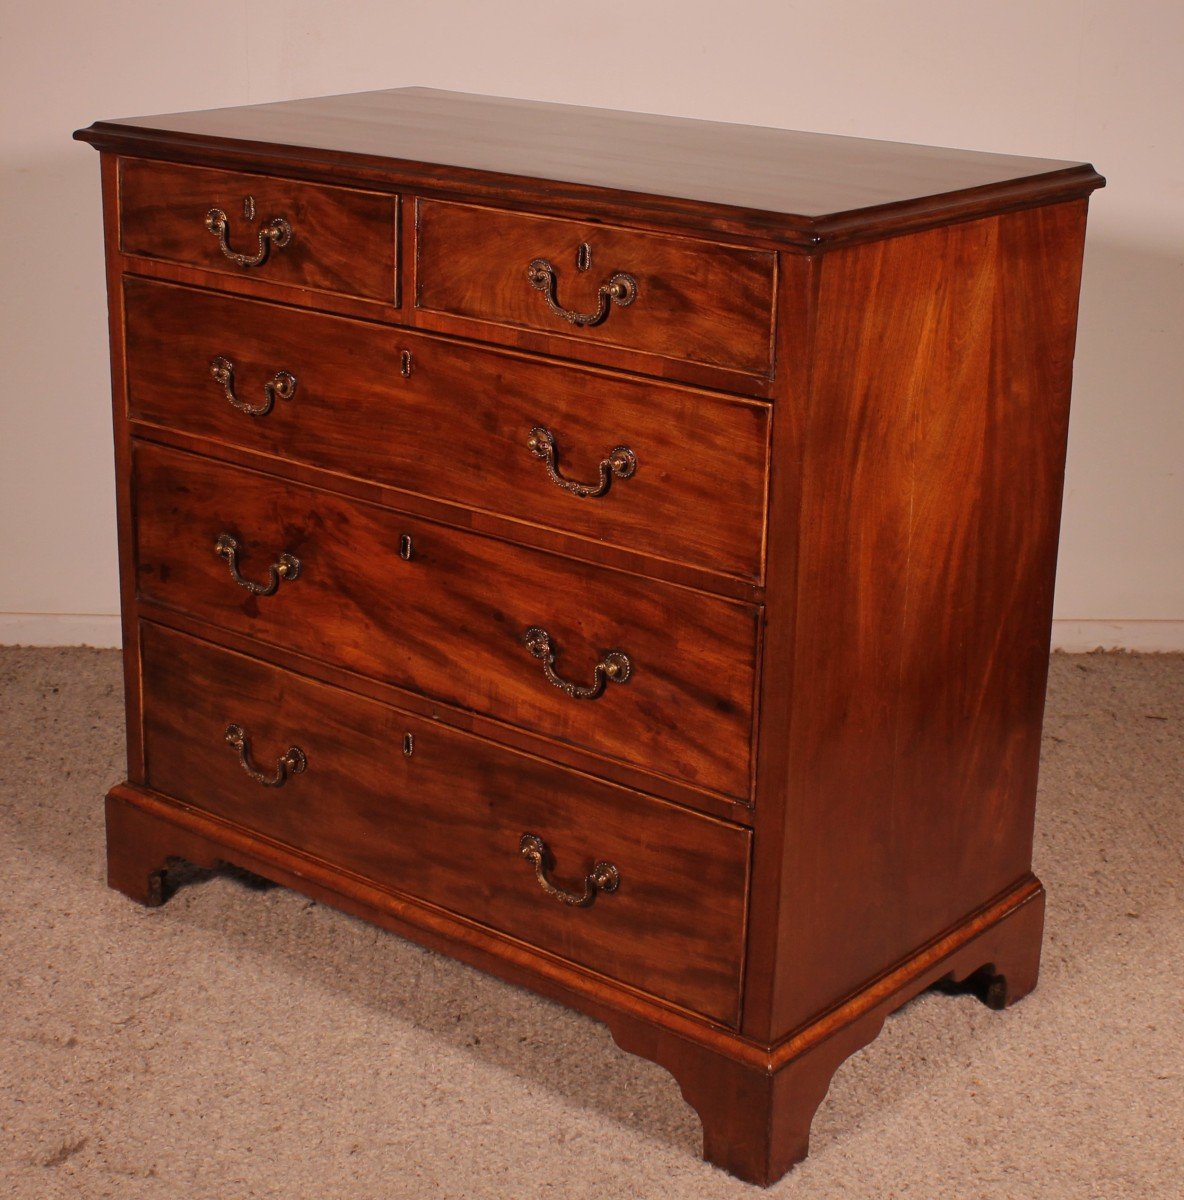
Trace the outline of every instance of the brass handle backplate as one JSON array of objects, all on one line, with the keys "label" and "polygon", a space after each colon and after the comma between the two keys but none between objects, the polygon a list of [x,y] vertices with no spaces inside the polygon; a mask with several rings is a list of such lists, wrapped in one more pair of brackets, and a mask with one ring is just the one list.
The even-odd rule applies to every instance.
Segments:
[{"label": "brass handle backplate", "polygon": [[307,757],[299,747],[293,746],[278,758],[275,773],[270,775],[261,772],[250,763],[250,741],[241,725],[229,724],[225,731],[225,741],[237,751],[240,764],[249,777],[261,785],[268,787],[281,787],[291,775],[301,773],[307,768]]},{"label": "brass handle backplate", "polygon": [[269,596],[276,592],[282,580],[294,580],[298,577],[301,565],[299,560],[290,554],[282,553],[276,562],[268,567],[268,581],[264,585],[245,578],[239,573],[238,562],[239,545],[236,539],[227,533],[221,533],[215,544],[215,553],[227,562],[232,577],[236,583],[254,595]]},{"label": "brass handle backplate", "polygon": [[524,642],[531,654],[542,662],[544,673],[548,681],[573,699],[592,700],[599,698],[604,691],[607,682],[625,683],[632,673],[632,662],[626,654],[616,650],[606,652],[594,668],[594,683],[590,686],[583,686],[572,683],[560,677],[554,669],[555,653],[549,633],[538,627],[531,627],[525,631]]},{"label": "brass handle backplate", "polygon": [[214,207],[207,212],[205,219],[206,228],[217,237],[221,251],[226,258],[244,268],[260,267],[267,261],[272,247],[281,249],[289,244],[292,238],[292,228],[284,217],[275,217],[265,223],[258,232],[258,248],[256,254],[250,255],[234,251],[229,244],[230,232],[229,220],[224,210]]},{"label": "brass handle backplate", "polygon": [[526,445],[533,455],[544,462],[548,475],[555,484],[578,497],[593,498],[602,496],[608,491],[612,478],[627,479],[634,474],[637,464],[636,454],[627,446],[616,446],[599,465],[599,481],[594,484],[581,483],[563,478],[559,472],[557,451],[554,434],[544,427],[538,426],[531,429]]},{"label": "brass handle backplate", "polygon": [[557,298],[557,282],[555,268],[547,259],[535,258],[528,264],[527,273],[530,284],[543,295],[551,311],[574,326],[585,327],[598,325],[606,319],[612,304],[626,308],[637,298],[638,286],[634,276],[621,272],[615,273],[597,290],[597,308],[591,313],[581,313],[561,307]]},{"label": "brass handle backplate", "polygon": [[592,871],[585,877],[583,893],[570,892],[558,886],[548,878],[548,871],[552,857],[543,839],[532,833],[524,833],[520,840],[520,853],[534,868],[536,879],[545,893],[571,907],[589,907],[599,893],[614,893],[620,885],[620,873],[615,865],[601,861],[594,864]]},{"label": "brass handle backplate", "polygon": [[219,356],[211,360],[210,367],[213,378],[223,389],[226,399],[233,407],[247,415],[254,417],[266,416],[272,410],[276,397],[286,400],[291,399],[295,392],[297,384],[296,377],[287,371],[280,371],[264,384],[264,403],[254,405],[238,399],[234,390],[234,364],[227,359]]}]

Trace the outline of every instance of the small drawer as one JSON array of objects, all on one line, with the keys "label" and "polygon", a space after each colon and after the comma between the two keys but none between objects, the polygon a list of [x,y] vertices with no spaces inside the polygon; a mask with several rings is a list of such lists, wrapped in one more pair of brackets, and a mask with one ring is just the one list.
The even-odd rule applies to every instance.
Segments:
[{"label": "small drawer", "polygon": [[455,203],[418,200],[416,302],[421,309],[494,323],[485,336],[508,341],[495,326],[506,325],[566,336],[591,345],[606,345],[767,377],[771,376],[776,258],[772,252],[600,224],[553,219]]},{"label": "small drawer", "polygon": [[762,572],[769,406],[571,367],[357,321],[136,278],[125,279],[129,409],[131,417],[303,464],[315,466],[726,574],[757,580]]},{"label": "small drawer", "polygon": [[[747,831],[564,769],[151,624],[142,625],[146,779],[152,788],[393,890],[434,904],[729,1025],[737,1020],[750,835]],[[541,855],[538,865],[524,854],[525,849]]]},{"label": "small drawer", "polygon": [[396,300],[397,196],[263,176],[125,158],[120,170],[120,233],[123,252],[278,284],[360,297],[393,304]]},{"label": "small drawer", "polygon": [[140,598],[184,612],[208,624],[319,660],[599,755],[746,801],[751,793],[752,733],[759,608],[461,530],[266,475],[146,443],[134,445],[137,586]]}]

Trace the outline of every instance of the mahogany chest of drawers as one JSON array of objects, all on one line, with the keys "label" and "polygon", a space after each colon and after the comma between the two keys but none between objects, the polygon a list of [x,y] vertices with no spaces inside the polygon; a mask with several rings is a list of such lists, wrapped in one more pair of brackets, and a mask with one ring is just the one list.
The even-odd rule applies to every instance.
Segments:
[{"label": "mahogany chest of drawers", "polygon": [[888,1012],[933,983],[964,982],[1001,1007],[1035,986],[1044,895],[1031,870],[1031,841],[1086,203],[1102,179],[1088,166],[410,90],[99,123],[76,135],[102,150],[118,481],[129,775],[107,798],[109,882],[139,901],[159,904],[171,859],[248,868],[604,1019],[621,1046],[667,1066],[703,1119],[705,1156],[743,1178],[769,1184],[806,1153],[810,1121],[840,1061],[873,1038]]}]

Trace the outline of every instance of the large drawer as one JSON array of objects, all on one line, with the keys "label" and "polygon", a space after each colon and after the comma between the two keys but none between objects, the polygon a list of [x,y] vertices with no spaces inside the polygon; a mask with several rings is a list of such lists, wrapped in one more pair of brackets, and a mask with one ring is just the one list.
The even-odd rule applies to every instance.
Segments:
[{"label": "large drawer", "polygon": [[120,246],[125,253],[166,260],[213,271],[249,276],[264,281],[394,303],[396,299],[397,199],[394,195],[242,173],[132,159],[121,160],[120,189]]},{"label": "large drawer", "polygon": [[[324,468],[723,573],[759,580],[762,562],[769,423],[769,406],[490,350],[373,324],[131,277],[125,281],[128,401],[132,417],[297,462]],[[582,494],[556,482],[554,475],[596,493]]]},{"label": "large drawer", "polygon": [[775,253],[592,222],[568,221],[463,204],[420,199],[417,206],[416,304],[422,309],[493,323],[483,335],[498,338],[498,324],[570,336],[575,356],[582,356],[578,343],[606,345],[771,377],[776,267]]},{"label": "large drawer", "polygon": [[[216,625],[637,766],[745,800],[749,796],[759,608],[407,516],[378,506],[146,443],[134,447],[138,595]],[[275,589],[265,596],[234,582],[230,560],[246,582]],[[597,698],[579,698],[580,689],[596,689]]]},{"label": "large drawer", "polygon": [[[748,864],[747,831],[555,766],[151,624],[142,625],[147,783],[171,796],[394,890],[420,898],[723,1022],[737,1020]],[[524,836],[540,839],[544,880],[588,904],[570,904],[545,890],[521,847]],[[604,864],[604,891],[584,884]]]}]

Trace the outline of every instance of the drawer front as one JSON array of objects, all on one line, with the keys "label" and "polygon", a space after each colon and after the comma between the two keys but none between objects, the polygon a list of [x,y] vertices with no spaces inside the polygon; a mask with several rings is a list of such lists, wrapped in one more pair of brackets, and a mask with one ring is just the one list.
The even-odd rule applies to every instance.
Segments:
[{"label": "drawer front", "polygon": [[[749,796],[758,608],[504,542],[161,447],[139,443],[134,452],[137,517],[137,584],[140,596],[216,625],[631,764],[742,799]],[[259,595],[235,583],[227,563],[232,556],[247,582],[276,587],[272,595]],[[547,679],[548,665],[555,678],[601,692],[595,699],[576,698]],[[286,554],[300,565],[284,579],[276,570]],[[550,635],[548,643],[526,631],[536,628]]]},{"label": "drawer front", "polygon": [[[120,186],[120,245],[125,252],[280,284],[367,298],[393,304],[396,300],[397,198],[391,195],[233,172],[136,160],[122,160]],[[224,215],[224,223],[209,217],[214,210]]]},{"label": "drawer front", "polygon": [[[147,783],[160,791],[392,889],[430,902],[686,1007],[732,1024],[737,1016],[750,835],[739,828],[606,784],[147,623],[142,628]],[[545,891],[520,849],[522,835],[534,835],[546,845],[545,877],[555,886],[583,898],[586,878],[603,861],[618,871],[616,890],[596,892],[587,906],[568,905]],[[279,761],[293,746],[303,754],[302,770],[280,773]],[[244,771],[240,756],[269,783],[258,782]],[[231,724],[243,731],[233,746],[226,739]]]},{"label": "drawer front", "polygon": [[[769,407],[467,346],[391,328],[134,278],[125,282],[130,415],[187,432],[670,559],[753,580],[761,575],[769,424]],[[528,445],[536,428],[548,431],[555,453],[546,460]],[[275,381],[282,371],[295,381],[291,397],[282,398]],[[559,478],[604,494],[583,496],[554,481]],[[621,446],[629,457],[612,459]]]},{"label": "drawer front", "polygon": [[544,218],[461,204],[419,200],[417,212],[417,306],[438,312],[568,336],[590,344],[603,344],[765,376],[771,376],[776,259],[774,253],[604,225]]}]

